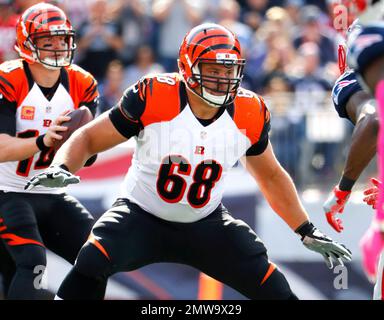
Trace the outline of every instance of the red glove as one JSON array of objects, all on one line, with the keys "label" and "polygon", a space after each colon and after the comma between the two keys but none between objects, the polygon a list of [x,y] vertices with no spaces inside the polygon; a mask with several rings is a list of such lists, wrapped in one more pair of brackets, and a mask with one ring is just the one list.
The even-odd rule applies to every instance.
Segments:
[{"label": "red glove", "polygon": [[323,205],[323,208],[325,212],[328,223],[338,232],[340,232],[344,229],[341,219],[335,217],[337,213],[342,213],[345,205],[349,198],[351,191],[342,191],[336,186],[328,198]]},{"label": "red glove", "polygon": [[371,178],[371,181],[374,186],[366,189],[364,191],[365,198],[364,196],[363,201],[365,202],[374,209],[378,208],[377,207],[377,203],[379,194],[379,190],[381,187],[381,182],[378,180],[374,178]]}]

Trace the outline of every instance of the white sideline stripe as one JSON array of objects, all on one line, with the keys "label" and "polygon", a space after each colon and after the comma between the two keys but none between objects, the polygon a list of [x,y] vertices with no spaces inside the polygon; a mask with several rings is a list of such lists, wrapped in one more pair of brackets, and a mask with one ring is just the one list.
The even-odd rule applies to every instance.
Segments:
[{"label": "white sideline stripe", "polygon": [[317,289],[309,282],[300,277],[289,269],[281,265],[277,264],[279,270],[283,273],[287,280],[292,290],[297,296],[299,299],[312,300],[326,300],[327,298]]},{"label": "white sideline stripe", "polygon": [[378,268],[377,273],[378,274],[376,283],[374,289],[373,300],[382,300],[383,293],[384,287],[383,283],[384,271],[384,250],[383,250],[380,255]]}]

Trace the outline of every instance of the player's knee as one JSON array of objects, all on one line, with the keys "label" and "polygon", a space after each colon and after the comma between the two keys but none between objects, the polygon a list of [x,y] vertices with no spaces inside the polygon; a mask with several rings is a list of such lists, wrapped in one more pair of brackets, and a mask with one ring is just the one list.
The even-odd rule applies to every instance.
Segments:
[{"label": "player's knee", "polygon": [[110,261],[108,257],[101,251],[96,246],[89,242],[87,242],[80,251],[76,261],[74,267],[76,271],[89,277],[97,278],[102,277],[107,277],[110,275],[112,266]]},{"label": "player's knee", "polygon": [[30,245],[26,246],[20,246],[17,250],[13,250],[13,256],[15,260],[16,266],[17,268],[21,268],[30,270],[34,270],[37,268],[45,267],[47,263],[46,255],[46,251],[44,247],[37,245]]},{"label": "player's knee", "polygon": [[362,126],[365,127],[366,132],[370,133],[373,136],[377,136],[379,128],[379,116],[375,109],[369,104],[364,104],[361,110],[358,114],[357,116],[359,124],[360,123],[362,123]]},{"label": "player's knee", "polygon": [[371,130],[373,135],[377,136],[379,129],[380,124],[379,123],[379,117],[377,113],[375,112],[367,115],[367,117],[368,125]]},{"label": "player's knee", "polygon": [[262,284],[260,292],[261,299],[272,300],[297,300],[296,295],[292,291],[284,275],[277,269],[275,269],[267,280]]}]

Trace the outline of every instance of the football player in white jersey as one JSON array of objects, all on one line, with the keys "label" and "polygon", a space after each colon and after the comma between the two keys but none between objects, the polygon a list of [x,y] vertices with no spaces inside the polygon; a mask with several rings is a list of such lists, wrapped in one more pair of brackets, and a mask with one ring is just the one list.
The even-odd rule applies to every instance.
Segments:
[{"label": "football player in white jersey", "polygon": [[15,47],[21,59],[4,62],[0,67],[0,192],[0,240],[12,257],[17,267],[8,292],[8,299],[39,299],[47,296],[35,281],[36,269],[41,273],[46,265],[46,249],[48,248],[71,263],[74,263],[77,253],[88,237],[93,223],[93,218],[85,208],[74,198],[66,194],[64,189],[37,188],[32,192],[26,193],[24,187],[29,178],[49,167],[54,156],[53,141],[62,139],[60,133],[67,129],[60,124],[71,119],[63,114],[85,105],[95,114],[98,95],[96,82],[90,74],[72,64],[73,54],[76,47],[74,40],[74,31],[64,12],[57,7],[42,2],[29,8],[20,17],[17,24],[17,43]]},{"label": "football player in white jersey", "polygon": [[192,29],[183,40],[179,56],[179,73],[146,76],[128,89],[115,107],[81,129],[64,144],[55,157],[53,166],[43,173],[33,177],[27,185],[28,190],[38,185],[60,187],[79,180],[72,174],[82,167],[86,158],[136,136],[137,145],[132,164],[126,177],[120,197],[95,225],[88,241],[80,251],[77,261],[59,289],[57,299],[103,299],[108,277],[116,272],[132,270],[154,262],[173,262],[187,264],[232,287],[250,299],[297,299],[284,276],[268,258],[266,248],[252,229],[244,222],[233,217],[221,203],[225,177],[233,165],[240,160],[254,177],[270,205],[299,236],[306,247],[323,255],[330,269],[333,262],[351,261],[351,251],[326,236],[313,226],[300,202],[291,179],[275,158],[268,136],[270,115],[262,97],[240,87],[244,64],[238,39],[231,31],[217,24],[202,24]]}]

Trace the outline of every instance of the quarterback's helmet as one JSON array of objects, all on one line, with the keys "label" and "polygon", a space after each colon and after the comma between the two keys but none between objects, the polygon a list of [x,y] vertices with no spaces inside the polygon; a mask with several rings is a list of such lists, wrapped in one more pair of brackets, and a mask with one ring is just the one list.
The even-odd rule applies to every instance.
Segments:
[{"label": "quarterback's helmet", "polygon": [[[42,64],[50,69],[55,69],[70,65],[72,63],[74,51],[76,47],[74,40],[75,33],[69,20],[64,12],[59,8],[53,5],[46,3],[39,3],[27,9],[19,18],[16,27],[16,43],[15,48],[21,57],[31,64],[37,62]],[[55,37],[60,39],[64,44],[61,49],[56,49],[49,43],[38,46],[37,43],[38,39],[47,39],[51,37],[52,41]],[[52,53],[52,55],[42,58],[41,53]]]},{"label": "quarterback's helmet", "polygon": [[[199,96],[212,106],[219,107],[229,105],[235,98],[243,76],[243,70],[245,62],[241,55],[241,51],[240,44],[235,34],[224,27],[213,23],[206,23],[194,27],[185,37],[180,47],[179,54],[179,70],[187,86],[191,91]],[[203,65],[208,66],[217,66],[228,69],[228,76],[209,74],[202,74]]]}]

